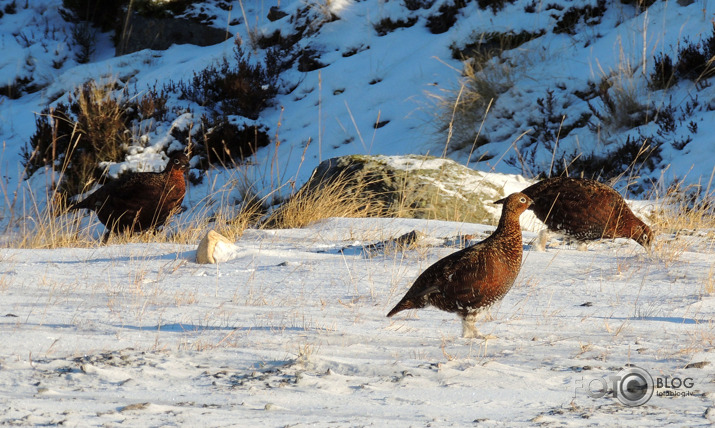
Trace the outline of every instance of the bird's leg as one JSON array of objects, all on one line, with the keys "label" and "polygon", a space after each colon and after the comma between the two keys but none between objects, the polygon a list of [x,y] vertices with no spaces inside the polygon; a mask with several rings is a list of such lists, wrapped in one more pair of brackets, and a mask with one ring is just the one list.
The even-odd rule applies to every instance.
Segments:
[{"label": "bird's leg", "polygon": [[497,336],[489,335],[484,335],[480,333],[475,324],[478,314],[479,313],[470,313],[462,318],[462,334],[464,338],[489,339],[493,339]]},{"label": "bird's leg", "polygon": [[469,317],[462,318],[462,336],[465,338],[478,338],[482,337],[481,333],[478,330],[475,325],[475,321]]},{"label": "bird's leg", "polygon": [[550,233],[548,229],[544,229],[539,232],[535,245],[534,250],[543,252],[546,248],[546,246],[550,237]]},{"label": "bird's leg", "polygon": [[107,245],[109,238],[111,234],[111,229],[107,229],[104,234],[101,241],[102,245]]}]

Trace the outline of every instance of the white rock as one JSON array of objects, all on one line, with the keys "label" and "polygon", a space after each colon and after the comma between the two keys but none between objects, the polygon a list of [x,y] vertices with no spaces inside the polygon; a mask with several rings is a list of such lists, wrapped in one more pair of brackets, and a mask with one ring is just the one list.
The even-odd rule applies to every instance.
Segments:
[{"label": "white rock", "polygon": [[238,247],[227,238],[211,229],[199,244],[196,255],[196,262],[202,264],[213,264],[225,262],[238,257]]}]

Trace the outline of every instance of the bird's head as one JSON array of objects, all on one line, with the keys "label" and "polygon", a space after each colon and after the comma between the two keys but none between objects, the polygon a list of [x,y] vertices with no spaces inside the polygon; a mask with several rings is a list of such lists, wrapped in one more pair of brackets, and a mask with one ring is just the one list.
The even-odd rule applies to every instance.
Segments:
[{"label": "bird's head", "polygon": [[179,151],[181,152],[175,152],[170,155],[165,171],[178,170],[185,171],[190,167],[189,158],[186,153]]},{"label": "bird's head", "polygon": [[644,223],[639,221],[638,224],[634,225],[631,229],[631,237],[637,242],[645,248],[649,250],[654,240],[654,234],[650,228]]},{"label": "bird's head", "polygon": [[495,204],[500,204],[504,206],[503,211],[514,211],[520,214],[528,208],[533,202],[533,200],[525,194],[516,192],[518,193],[513,193],[508,196],[507,197],[493,202]]}]

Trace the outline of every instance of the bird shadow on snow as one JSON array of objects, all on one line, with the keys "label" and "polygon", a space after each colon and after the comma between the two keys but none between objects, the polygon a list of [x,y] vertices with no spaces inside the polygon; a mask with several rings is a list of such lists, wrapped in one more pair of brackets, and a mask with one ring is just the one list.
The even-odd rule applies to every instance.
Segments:
[{"label": "bird shadow on snow", "polygon": [[[112,325],[115,329],[121,329],[139,331],[151,331],[173,333],[184,333],[214,331],[225,331],[248,332],[255,331],[276,332],[280,331],[295,332],[303,332],[311,330],[310,328],[300,327],[272,326],[215,326],[186,323],[166,323],[168,324],[142,326],[138,325],[116,324]],[[52,329],[63,329],[76,330],[78,325],[63,323],[21,323],[26,327],[42,327]],[[0,322],[0,326],[10,324],[10,322]],[[12,324],[15,325],[16,321],[12,320]]]},{"label": "bird shadow on snow", "polygon": [[248,327],[226,326],[211,326],[186,323],[170,323],[166,324],[145,326],[123,325],[114,325],[117,329],[122,329],[142,331],[151,331],[175,333],[201,332],[208,331],[234,331],[238,332],[261,331],[273,332],[278,331],[306,331],[305,327],[296,327],[252,326]]},{"label": "bird shadow on snow", "polygon": [[711,321],[707,320],[701,320],[689,318],[679,317],[670,317],[648,316],[643,316],[641,317],[635,316],[633,317],[594,317],[608,320],[639,321],[645,321],[666,322],[680,324],[689,324],[693,325],[698,324],[702,324],[706,325]]},{"label": "bird shadow on snow", "polygon": [[[354,244],[330,250],[318,250],[319,253],[341,254],[347,256],[358,256],[369,258],[381,255],[387,255],[403,251],[413,250],[419,247],[428,248],[452,248],[455,252],[482,241],[484,237],[480,236],[476,238],[472,235],[461,235],[445,237],[429,237],[425,236],[417,231],[413,230],[398,237],[371,243],[366,243]],[[428,238],[428,242],[421,242],[427,239]]]},{"label": "bird shadow on snow", "polygon": [[189,251],[171,252],[165,254],[157,255],[129,256],[108,257],[90,258],[84,258],[76,260],[67,260],[63,261],[51,260],[44,261],[38,263],[47,264],[57,264],[59,265],[66,264],[70,265],[75,264],[119,262],[134,262],[139,260],[146,261],[172,261],[185,260],[191,262],[195,262],[196,258],[196,250],[187,250]]}]

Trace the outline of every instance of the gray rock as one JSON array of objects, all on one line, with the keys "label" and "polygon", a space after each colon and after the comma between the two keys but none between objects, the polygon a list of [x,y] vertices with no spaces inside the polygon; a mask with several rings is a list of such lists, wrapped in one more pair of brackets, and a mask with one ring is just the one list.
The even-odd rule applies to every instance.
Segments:
[{"label": "gray rock", "polygon": [[492,182],[487,174],[473,170],[448,159],[414,155],[400,156],[374,156],[352,155],[325,160],[316,168],[308,182],[304,185],[313,191],[341,177],[353,184],[346,186],[346,192],[356,192],[356,197],[366,197],[383,205],[385,216],[428,219],[434,219],[496,224],[500,211],[492,202],[504,196],[500,183]]},{"label": "gray rock", "polygon": [[145,49],[164,50],[175,44],[191,44],[201,46],[208,46],[220,43],[232,37],[232,33],[182,18],[157,18],[145,17],[135,13],[128,19],[118,41],[115,52],[116,56],[127,54]]}]

